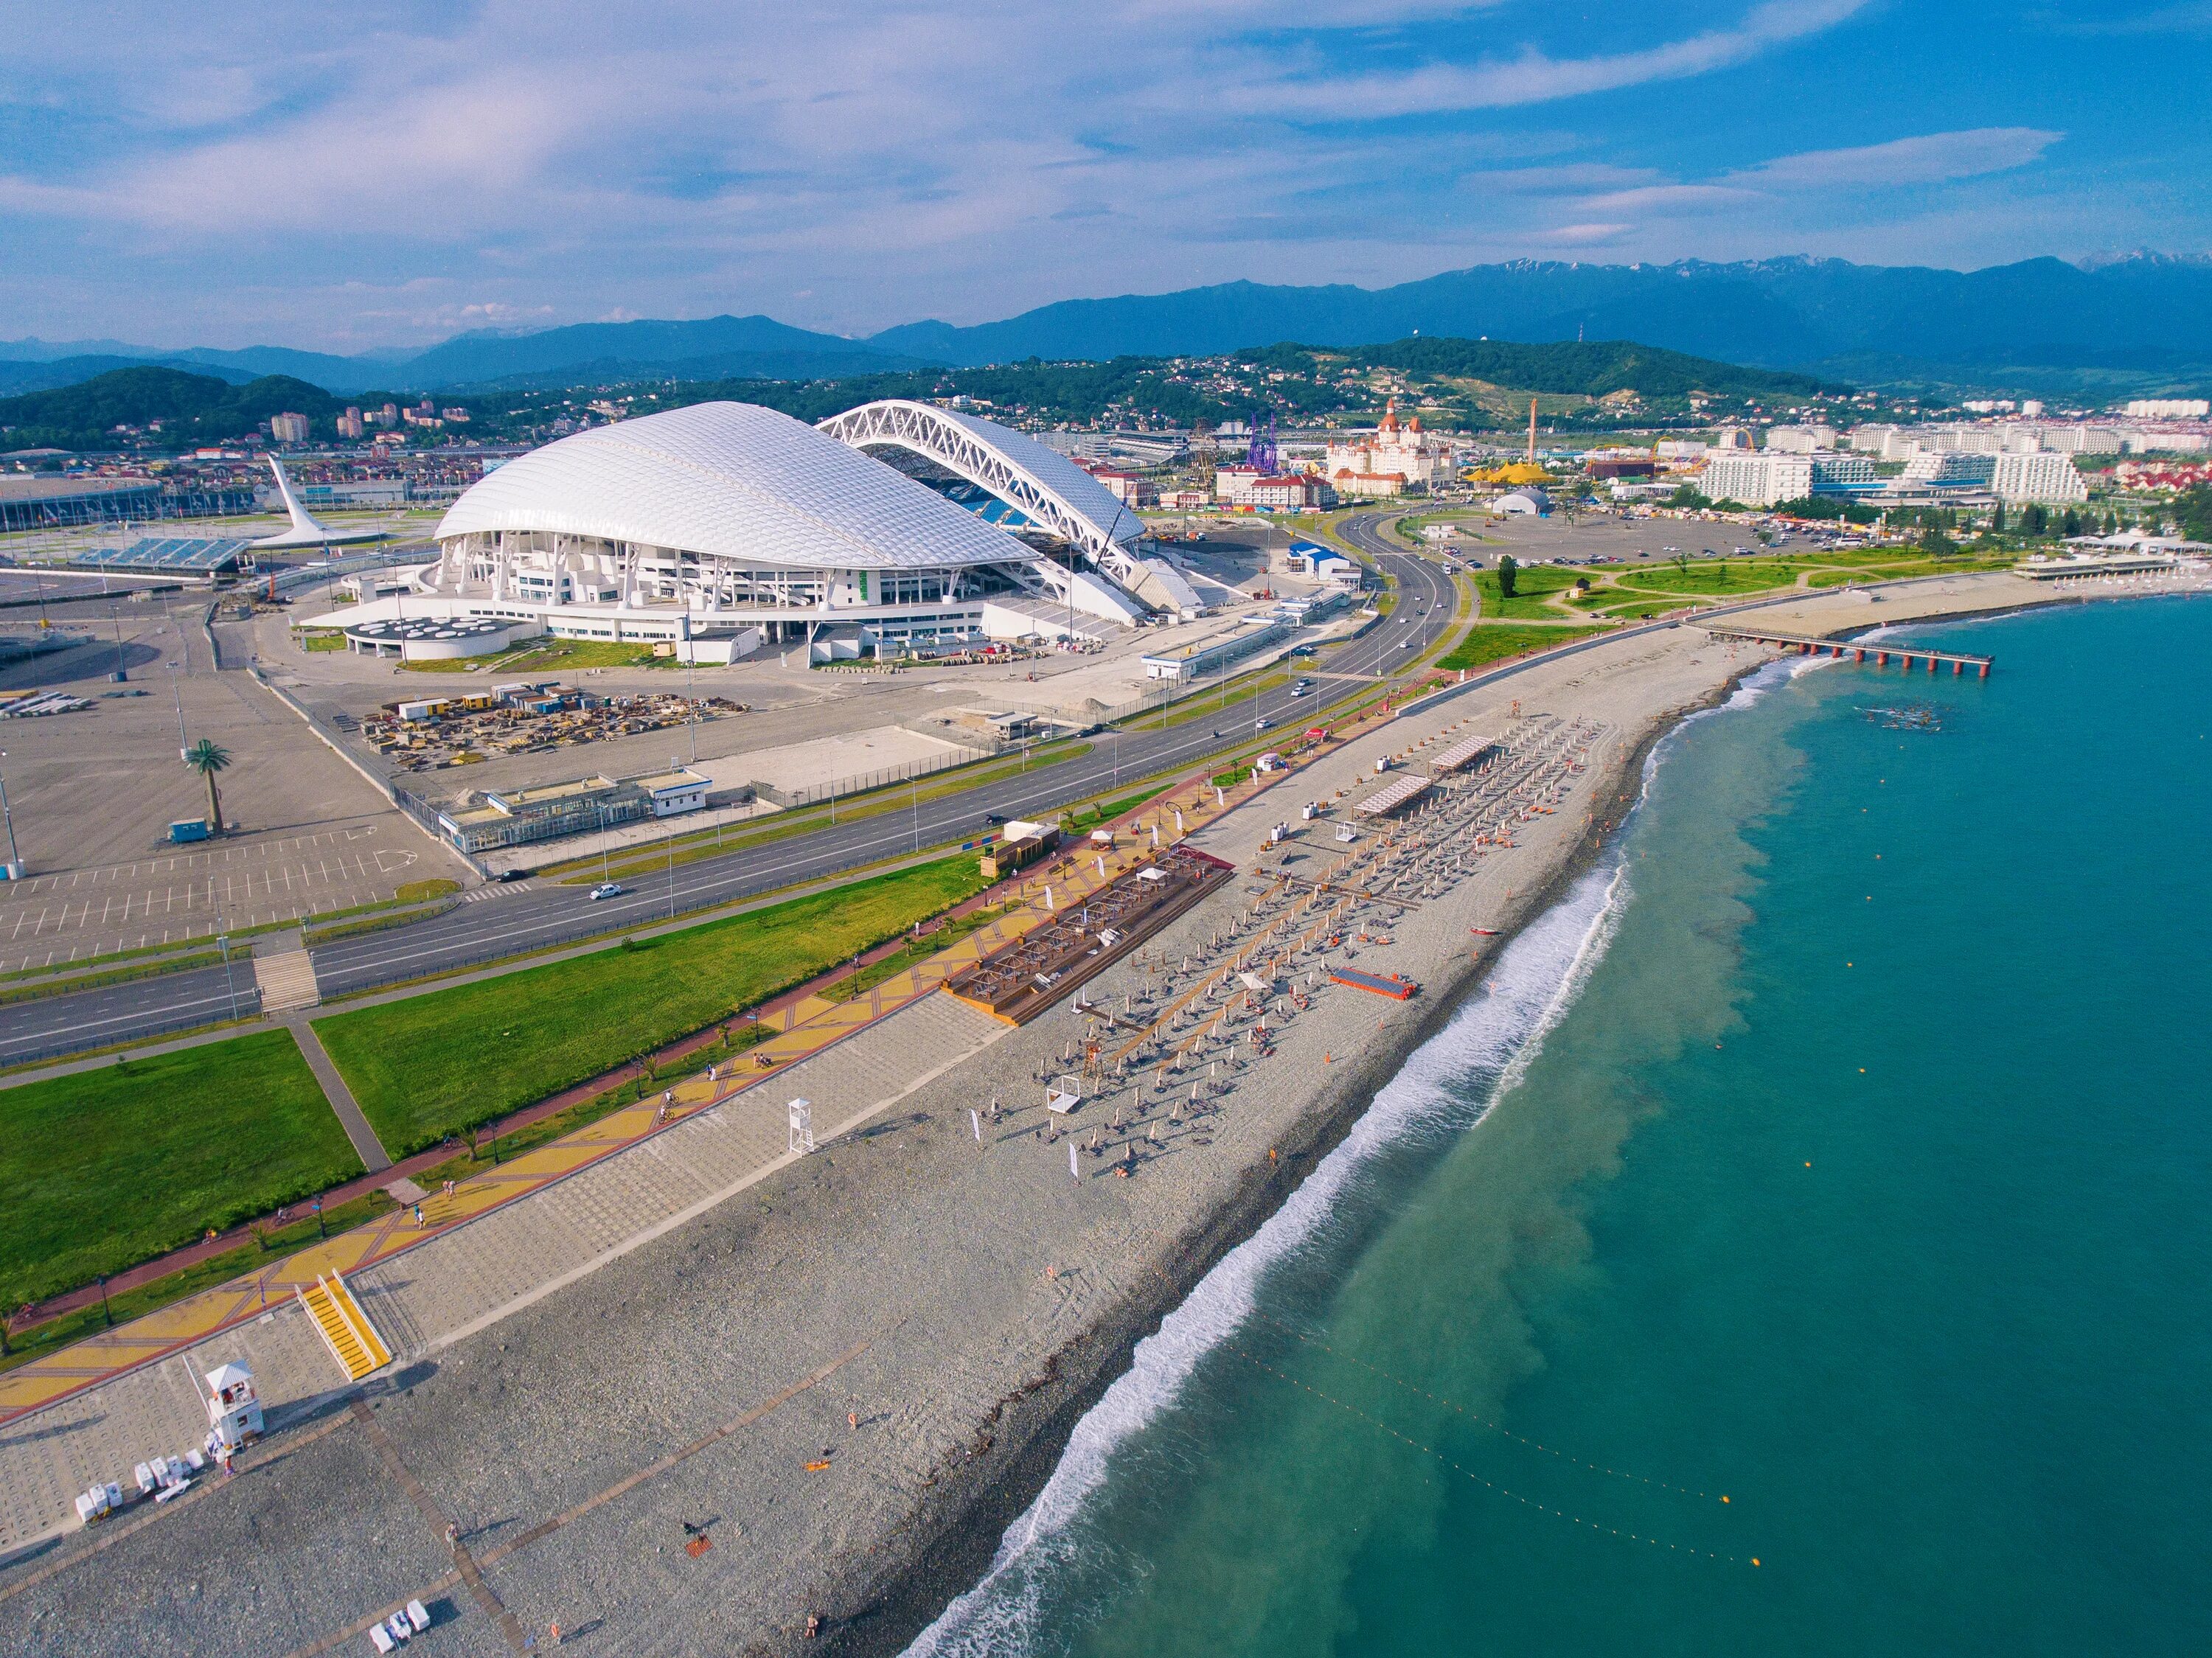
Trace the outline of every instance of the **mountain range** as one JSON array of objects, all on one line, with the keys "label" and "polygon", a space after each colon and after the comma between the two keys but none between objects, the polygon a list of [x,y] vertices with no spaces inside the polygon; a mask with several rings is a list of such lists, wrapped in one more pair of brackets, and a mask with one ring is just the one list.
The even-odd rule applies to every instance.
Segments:
[{"label": "mountain range", "polygon": [[810,379],[927,367],[1215,354],[1286,341],[1340,346],[1376,344],[1420,333],[1520,341],[1629,340],[1697,355],[1862,381],[1928,382],[2034,392],[2113,387],[2194,389],[2212,382],[2212,260],[2141,253],[2085,265],[2045,257],[1970,272],[1804,258],[1623,265],[1534,260],[1473,267],[1382,288],[1230,282],[1164,294],[1057,301],[1000,321],[964,327],[925,319],[856,339],[792,327],[763,316],[575,325],[525,334],[467,332],[412,356],[387,351],[345,357],[283,348],[153,349],[112,341],[0,341],[0,395],[72,383],[127,363],[157,363],[235,380],[288,374],[341,394],[374,388],[445,391],[654,379]]}]

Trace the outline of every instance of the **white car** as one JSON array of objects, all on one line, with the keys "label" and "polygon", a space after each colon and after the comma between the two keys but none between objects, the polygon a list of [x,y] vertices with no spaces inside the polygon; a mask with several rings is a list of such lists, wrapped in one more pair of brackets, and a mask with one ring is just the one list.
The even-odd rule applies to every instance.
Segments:
[{"label": "white car", "polygon": [[590,894],[591,900],[596,902],[623,896],[626,890],[617,883],[605,882],[594,888]]}]

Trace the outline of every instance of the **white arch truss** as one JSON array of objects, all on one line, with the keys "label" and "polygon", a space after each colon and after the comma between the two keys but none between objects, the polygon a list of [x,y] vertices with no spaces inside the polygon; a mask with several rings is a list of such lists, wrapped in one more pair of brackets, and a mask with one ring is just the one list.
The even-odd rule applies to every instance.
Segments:
[{"label": "white arch truss", "polygon": [[1134,546],[1144,530],[1141,523],[1118,497],[1068,459],[1024,434],[980,418],[915,401],[891,398],[865,404],[819,422],[820,430],[859,450],[895,446],[916,453],[958,475],[1019,510],[1040,527],[1066,542],[1115,580],[1133,590],[1148,574]]}]

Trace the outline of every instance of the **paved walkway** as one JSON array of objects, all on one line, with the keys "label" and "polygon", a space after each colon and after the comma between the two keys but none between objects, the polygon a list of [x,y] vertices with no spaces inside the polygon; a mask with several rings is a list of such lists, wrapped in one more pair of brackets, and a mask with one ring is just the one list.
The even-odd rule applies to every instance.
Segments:
[{"label": "paved walkway", "polygon": [[367,1171],[374,1175],[391,1167],[393,1160],[386,1151],[314,1032],[307,1010],[286,1015],[281,1022],[291,1033]]},{"label": "paved walkway", "polygon": [[1064,908],[1121,876],[1151,844],[1154,825],[1163,843],[1192,833],[1287,773],[1279,772],[1218,794],[1200,779],[1185,780],[1121,823],[1117,847],[1102,855],[1086,849],[1028,873],[1016,890],[1023,906],[849,1001],[810,994],[761,1021],[775,1031],[717,1079],[697,1074],[675,1084],[672,1110],[664,1121],[658,1100],[624,1108],[584,1129],[434,1195],[423,1206],[425,1227],[416,1230],[410,1210],[395,1212],[232,1281],[0,1376],[0,1429],[139,1367],[155,1365],[213,1336],[258,1321],[326,1272],[350,1276],[570,1177],[609,1157],[648,1140],[672,1124],[707,1111],[774,1078],[777,1112],[791,1090],[781,1085],[787,1071],[935,992],[950,975],[1022,935],[1044,918],[1043,888],[1051,886],[1055,908]]}]

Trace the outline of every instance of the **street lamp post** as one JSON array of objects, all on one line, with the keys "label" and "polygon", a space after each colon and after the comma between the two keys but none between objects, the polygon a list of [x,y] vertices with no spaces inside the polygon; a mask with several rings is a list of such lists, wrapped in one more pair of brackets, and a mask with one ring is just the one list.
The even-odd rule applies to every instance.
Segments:
[{"label": "street lamp post", "polygon": [[699,711],[696,691],[696,645],[693,658],[686,660],[687,696],[690,705],[687,726],[690,734],[690,758],[692,764],[696,764],[696,726],[699,720]]},{"label": "street lamp post", "polygon": [[[233,1021],[236,1022],[240,1017],[238,998],[232,963],[228,950],[229,940],[226,927],[218,932],[216,942],[222,956]],[[219,919],[219,929],[224,926]]]},{"label": "street lamp post", "polygon": [[189,747],[180,692],[179,665],[171,661],[167,665],[171,677],[179,727],[180,758],[185,758]]}]

